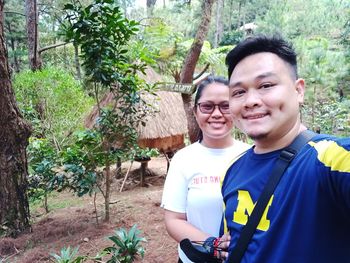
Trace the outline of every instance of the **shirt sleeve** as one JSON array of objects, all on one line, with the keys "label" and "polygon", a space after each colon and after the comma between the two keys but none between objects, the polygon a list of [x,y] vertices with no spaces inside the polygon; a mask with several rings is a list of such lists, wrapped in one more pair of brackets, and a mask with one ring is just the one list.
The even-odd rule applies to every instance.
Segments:
[{"label": "shirt sleeve", "polygon": [[328,190],[331,194],[334,200],[338,203],[344,202],[346,209],[347,213],[349,213],[350,207],[350,138],[345,138],[334,141],[332,140],[323,140],[316,143],[312,143],[312,146],[316,149],[317,153],[317,158],[321,165],[320,169],[328,171],[324,175],[323,180]]},{"label": "shirt sleeve", "polygon": [[161,207],[170,211],[182,213],[186,213],[186,209],[188,188],[188,182],[185,176],[184,169],[188,169],[185,164],[183,156],[176,154],[171,161],[169,169],[164,186]]}]

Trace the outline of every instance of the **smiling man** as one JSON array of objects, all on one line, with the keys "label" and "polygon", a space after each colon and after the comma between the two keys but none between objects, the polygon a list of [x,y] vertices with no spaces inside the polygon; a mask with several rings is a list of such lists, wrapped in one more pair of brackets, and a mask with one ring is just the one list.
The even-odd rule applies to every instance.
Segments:
[{"label": "smiling man", "polygon": [[[298,78],[296,54],[292,47],[284,40],[278,37],[269,37],[260,35],[246,39],[235,47],[225,58],[228,66],[230,95],[230,109],[235,125],[254,140],[255,146],[233,164],[227,172],[222,185],[222,193],[226,209],[224,225],[231,235],[230,253],[235,246],[242,230],[246,224],[282,149],[290,144],[306,128],[300,121],[300,107],[304,100],[305,83],[303,79]],[[319,262],[350,262],[350,138],[337,138],[329,135],[319,134],[303,147],[284,173],[268,204],[257,228],[240,262]]]}]

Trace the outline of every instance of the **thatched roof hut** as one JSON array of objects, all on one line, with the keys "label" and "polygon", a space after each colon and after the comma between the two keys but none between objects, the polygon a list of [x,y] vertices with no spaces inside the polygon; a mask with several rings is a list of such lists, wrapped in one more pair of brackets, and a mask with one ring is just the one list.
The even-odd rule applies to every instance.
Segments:
[{"label": "thatched roof hut", "polygon": [[[160,151],[165,152],[171,152],[184,146],[184,136],[187,132],[187,121],[180,92],[179,93],[164,91],[155,92],[158,96],[157,100],[150,96],[145,96],[143,99],[155,106],[157,108],[157,112],[152,115],[147,117],[146,124],[145,126],[140,125],[138,128],[139,139],[138,140],[139,146],[143,148],[147,147],[152,148],[156,148]],[[161,77],[151,68],[146,68],[146,75],[141,76],[147,83],[152,84],[162,81]],[[95,124],[95,122],[98,115],[98,110],[96,105],[85,120],[85,127],[92,128]],[[113,103],[113,93],[107,93],[100,102],[100,106],[103,107]]]}]

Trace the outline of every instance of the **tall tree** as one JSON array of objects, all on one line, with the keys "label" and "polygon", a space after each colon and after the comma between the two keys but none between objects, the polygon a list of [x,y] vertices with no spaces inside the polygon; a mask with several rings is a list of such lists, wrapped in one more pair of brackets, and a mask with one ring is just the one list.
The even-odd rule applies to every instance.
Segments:
[{"label": "tall tree", "polygon": [[28,46],[29,62],[31,70],[34,71],[40,69],[42,64],[41,59],[39,53],[38,34],[39,36],[38,27],[38,22],[37,1],[35,0],[25,0],[25,6],[26,22],[27,30]]},{"label": "tall tree", "polygon": [[214,47],[217,48],[221,40],[223,33],[223,14],[222,12],[224,4],[224,0],[219,0],[217,1],[216,20],[216,27],[214,39]]},{"label": "tall tree", "polygon": [[[204,0],[202,4],[202,18],[200,23],[195,37],[191,47],[185,59],[182,69],[181,68],[180,81],[182,83],[192,83],[196,65],[198,61],[204,41],[208,33],[211,19],[212,12],[212,8],[215,0]],[[190,141],[193,142],[198,139],[199,129],[198,125],[195,120],[193,112],[192,97],[190,94],[186,94],[182,93],[182,98],[186,115],[188,126]]]},{"label": "tall tree", "polygon": [[26,148],[30,134],[30,128],[21,115],[16,103],[9,72],[8,57],[4,37],[4,16],[3,14],[4,0],[0,0],[0,91],[0,128],[0,220],[0,231],[5,229],[8,234],[14,236],[27,229],[30,228],[29,217],[29,209],[28,200],[26,195],[27,183],[27,177],[28,173],[27,169]]},{"label": "tall tree", "polygon": [[25,23],[24,6],[18,3],[18,1],[11,0],[7,0],[4,13],[5,15],[4,20],[4,31],[6,35],[7,44],[8,52],[8,56],[9,64],[11,71],[20,72],[20,65],[22,60],[21,55],[23,48],[27,46],[27,43],[25,39]]}]

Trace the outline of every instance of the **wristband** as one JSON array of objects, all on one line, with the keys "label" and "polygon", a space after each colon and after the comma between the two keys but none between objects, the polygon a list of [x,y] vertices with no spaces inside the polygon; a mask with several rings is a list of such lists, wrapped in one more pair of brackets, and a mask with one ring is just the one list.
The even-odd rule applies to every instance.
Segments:
[{"label": "wristband", "polygon": [[214,242],[214,254],[213,252],[214,257],[219,258],[221,257],[218,257],[218,252],[217,247],[218,249],[221,240],[220,237],[218,238],[216,238]]},{"label": "wristband", "polygon": [[209,254],[215,257],[216,257],[217,253],[216,248],[218,247],[220,240],[220,238],[210,237],[204,241],[203,246],[208,253]]}]

